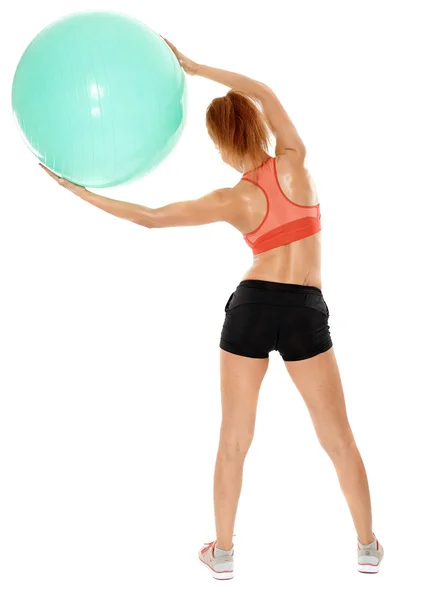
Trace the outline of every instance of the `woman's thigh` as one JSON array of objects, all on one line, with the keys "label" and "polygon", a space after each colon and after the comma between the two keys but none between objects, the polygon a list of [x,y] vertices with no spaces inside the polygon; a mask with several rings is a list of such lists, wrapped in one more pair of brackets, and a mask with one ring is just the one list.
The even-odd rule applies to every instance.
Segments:
[{"label": "woman's thigh", "polygon": [[236,355],[220,349],[220,358],[221,387],[222,409],[222,426],[221,433],[227,437],[236,438],[244,437],[245,440],[252,437],[254,430],[259,392],[264,377],[268,367],[268,358],[257,359]]},{"label": "woman's thigh", "polygon": [[353,438],[348,420],[342,383],[333,347],[328,350],[308,359],[299,361],[284,361],[288,372],[306,404],[320,442],[327,452],[333,451],[352,442]]}]

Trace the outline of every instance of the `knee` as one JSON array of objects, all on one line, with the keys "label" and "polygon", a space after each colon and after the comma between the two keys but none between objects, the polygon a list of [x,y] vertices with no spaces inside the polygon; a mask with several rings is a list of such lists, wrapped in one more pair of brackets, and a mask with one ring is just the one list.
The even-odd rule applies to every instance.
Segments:
[{"label": "knee", "polygon": [[253,439],[253,433],[249,433],[228,435],[221,435],[219,447],[219,456],[222,460],[227,461],[243,460],[247,454]]},{"label": "knee", "polygon": [[357,447],[351,430],[344,433],[333,438],[324,439],[320,438],[320,444],[329,457],[333,460],[341,458],[357,451]]}]

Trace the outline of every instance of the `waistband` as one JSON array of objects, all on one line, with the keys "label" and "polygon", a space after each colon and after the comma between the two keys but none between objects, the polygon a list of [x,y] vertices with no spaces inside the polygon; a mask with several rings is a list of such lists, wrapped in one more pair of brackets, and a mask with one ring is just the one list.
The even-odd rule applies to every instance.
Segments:
[{"label": "waistband", "polygon": [[239,283],[238,287],[256,288],[273,292],[283,292],[300,293],[305,294],[310,293],[318,295],[322,295],[321,289],[315,286],[302,285],[298,284],[274,282],[261,280],[256,280],[246,279],[248,280],[243,280]]}]

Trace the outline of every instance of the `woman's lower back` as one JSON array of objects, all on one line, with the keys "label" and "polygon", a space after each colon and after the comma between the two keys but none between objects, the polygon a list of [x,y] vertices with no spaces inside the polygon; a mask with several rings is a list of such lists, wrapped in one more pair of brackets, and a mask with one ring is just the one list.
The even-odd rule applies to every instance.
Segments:
[{"label": "woman's lower back", "polygon": [[302,285],[310,285],[322,289],[321,274],[321,232],[301,240],[253,256],[253,263],[249,270],[244,274],[243,279],[255,279],[285,283],[292,283]]}]

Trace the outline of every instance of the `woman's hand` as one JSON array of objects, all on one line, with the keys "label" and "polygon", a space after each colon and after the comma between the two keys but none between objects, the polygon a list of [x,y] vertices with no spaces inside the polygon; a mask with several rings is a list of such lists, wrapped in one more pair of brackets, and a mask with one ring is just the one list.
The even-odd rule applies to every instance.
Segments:
[{"label": "woman's hand", "polygon": [[117,217],[137,223],[148,227],[152,227],[150,216],[153,212],[153,209],[140,205],[112,199],[95,193],[88,190],[84,187],[75,184],[63,178],[58,176],[46,167],[40,163],[41,168],[53,179],[60,185],[73,193],[90,204],[104,211]]},{"label": "woman's hand", "polygon": [[63,178],[58,176],[50,170],[47,167],[40,163],[40,167],[53,179],[60,185],[66,189],[70,191],[76,195],[80,196],[87,191],[84,187],[77,185]]},{"label": "woman's hand", "polygon": [[189,75],[196,75],[199,69],[199,65],[178,51],[176,47],[165,38],[163,38],[175,55],[180,65],[185,72]]}]

